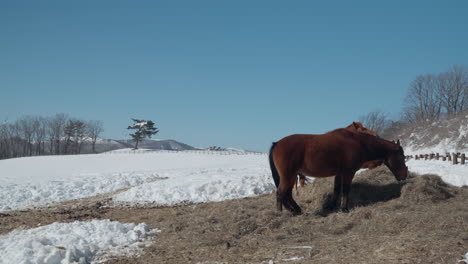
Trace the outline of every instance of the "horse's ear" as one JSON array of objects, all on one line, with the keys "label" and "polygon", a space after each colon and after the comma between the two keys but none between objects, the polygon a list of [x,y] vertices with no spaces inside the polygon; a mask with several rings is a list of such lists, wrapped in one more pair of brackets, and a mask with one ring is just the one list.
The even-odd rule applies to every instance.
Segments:
[{"label": "horse's ear", "polygon": [[352,123],[352,124],[356,129],[359,128],[359,125],[355,122]]},{"label": "horse's ear", "polygon": [[398,138],[397,143],[397,145],[400,146],[400,140]]}]

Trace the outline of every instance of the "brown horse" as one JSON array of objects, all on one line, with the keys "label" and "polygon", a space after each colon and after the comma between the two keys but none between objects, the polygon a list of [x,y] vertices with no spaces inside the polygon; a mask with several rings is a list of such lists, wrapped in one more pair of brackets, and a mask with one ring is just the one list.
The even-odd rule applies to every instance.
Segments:
[{"label": "brown horse", "polygon": [[306,175],[314,177],[326,177],[335,176],[332,208],[336,207],[340,193],[342,191],[341,207],[342,211],[348,211],[348,195],[351,187],[351,183],[356,171],[367,161],[382,159],[387,167],[392,171],[398,181],[406,179],[408,170],[405,164],[405,157],[402,147],[398,144],[364,133],[352,132],[346,129],[337,129],[321,135],[304,135],[299,134],[288,136],[273,144],[270,150],[269,157],[270,166],[275,184],[277,188],[277,209],[282,212],[282,206],[296,214],[301,214],[301,209],[292,198],[292,190],[298,174]]},{"label": "brown horse", "polygon": [[[376,132],[366,127],[360,122],[358,122],[354,121],[353,123],[343,129],[345,129],[354,132],[359,132],[368,134],[373,136],[377,136]],[[361,168],[366,168],[371,169],[375,168],[379,166],[383,163],[383,160],[374,160],[376,161],[372,161],[364,162]],[[306,178],[305,175],[299,173],[299,183],[300,187],[304,187],[306,182]],[[297,180],[295,184],[296,191],[298,194],[298,189],[297,185],[298,183]]]},{"label": "brown horse", "polygon": [[[374,131],[368,128],[363,126],[362,123],[358,122],[353,122],[353,123],[345,128],[346,129],[350,131],[355,131],[369,134],[370,135],[378,137],[377,133]],[[364,162],[362,166],[360,167],[363,169],[373,169],[383,164],[383,160],[372,160],[374,161],[370,161]]]},{"label": "brown horse", "polygon": [[346,127],[344,128],[350,131],[354,131],[359,132],[366,133],[373,136],[377,136],[377,133],[374,131],[364,126],[363,125],[361,122],[353,122],[353,123]]}]

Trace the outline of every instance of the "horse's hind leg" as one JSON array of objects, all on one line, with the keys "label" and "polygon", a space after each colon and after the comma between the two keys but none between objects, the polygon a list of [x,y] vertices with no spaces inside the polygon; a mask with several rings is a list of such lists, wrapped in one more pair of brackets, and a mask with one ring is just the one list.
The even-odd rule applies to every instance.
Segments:
[{"label": "horse's hind leg", "polygon": [[278,211],[282,211],[282,206],[283,204],[285,208],[290,211],[294,214],[299,214],[301,213],[301,209],[297,204],[292,197],[292,192],[294,185],[296,181],[294,177],[297,177],[295,173],[294,176],[282,178],[279,186],[277,192],[277,207]]},{"label": "horse's hind leg", "polygon": [[280,191],[279,187],[276,193],[277,201],[277,208],[278,212],[282,212],[282,206],[284,198],[284,194],[280,192]]},{"label": "horse's hind leg", "polygon": [[286,199],[284,201],[285,207],[289,210],[295,215],[301,214],[302,212],[301,208],[298,205],[294,200],[292,196],[292,189],[288,191],[286,195]]}]

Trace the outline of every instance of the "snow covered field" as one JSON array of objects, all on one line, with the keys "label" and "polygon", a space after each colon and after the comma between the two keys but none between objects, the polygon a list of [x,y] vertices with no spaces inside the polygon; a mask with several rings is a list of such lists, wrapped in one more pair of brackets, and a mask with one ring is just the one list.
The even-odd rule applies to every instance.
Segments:
[{"label": "snow covered field", "polygon": [[[137,191],[130,189],[127,193],[117,196],[120,201],[157,201],[163,204],[172,204],[184,201],[197,201],[197,202],[227,199],[256,195],[273,190],[273,184],[268,173],[266,156],[257,154],[241,155],[218,152],[208,152],[204,154],[195,152],[158,152],[141,150],[141,154],[123,153],[88,155],[50,156],[12,159],[0,161],[0,211],[28,208],[34,206],[42,206],[48,203],[92,196],[134,186],[139,186]],[[145,188],[145,193],[138,193],[141,188]]]},{"label": "snow covered field", "polygon": [[[163,205],[171,205],[184,202],[197,202],[218,201],[258,195],[275,190],[266,155],[225,152],[163,152],[142,150],[136,154],[121,151],[109,154],[56,156],[21,158],[0,161],[0,211],[15,209],[22,209],[35,206],[43,206],[49,203],[87,197],[110,192],[124,188],[130,188],[114,196],[114,200],[132,203],[154,202]],[[468,165],[452,165],[448,162],[437,161],[411,160],[407,164],[410,170],[421,174],[428,173],[438,174],[447,182],[457,186],[468,185]]]},{"label": "snow covered field", "polygon": [[[12,209],[22,209],[34,206],[43,206],[49,203],[86,197],[131,187],[128,191],[116,196],[120,201],[135,202],[157,201],[162,204],[172,204],[187,201],[195,202],[214,201],[257,195],[273,190],[274,186],[268,171],[266,155],[225,152],[159,152],[143,150],[135,153],[126,150],[106,154],[66,156],[54,156],[23,158],[0,161],[0,211]],[[96,261],[121,252],[127,254],[145,246],[147,238],[154,234],[145,224],[125,224],[106,220],[100,221],[66,223],[54,223],[47,226],[26,230],[16,230],[0,237],[0,263],[87,263]]]},{"label": "snow covered field", "polygon": [[[163,205],[170,205],[187,202],[197,202],[218,201],[258,195],[275,190],[266,154],[226,152],[174,152],[142,151],[135,153],[126,150],[105,154],[87,155],[53,156],[22,158],[0,161],[0,211],[47,205],[49,203],[86,197],[107,193],[124,188],[129,189],[113,195],[113,200],[131,203],[155,203]],[[120,251],[124,247],[129,249],[126,253],[138,248],[144,247],[148,237],[155,234],[144,224],[124,224],[107,220],[99,221],[95,220],[90,222],[56,223],[47,226],[26,230],[16,230],[6,235],[0,236],[1,263],[88,263],[115,251]],[[468,185],[468,165],[452,165],[448,162],[437,161],[411,160],[406,163],[410,170],[422,174],[427,173],[438,174],[447,182],[457,186]]]}]

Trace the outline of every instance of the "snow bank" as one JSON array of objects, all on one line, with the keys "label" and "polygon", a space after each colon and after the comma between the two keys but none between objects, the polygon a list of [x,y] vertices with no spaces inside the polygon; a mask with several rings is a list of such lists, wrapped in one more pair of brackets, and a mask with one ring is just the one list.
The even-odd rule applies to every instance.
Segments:
[{"label": "snow bank", "polygon": [[463,259],[459,260],[459,263],[463,263],[468,264],[468,253],[465,254]]},{"label": "snow bank", "polygon": [[412,159],[406,162],[406,164],[411,172],[415,172],[419,174],[436,174],[440,176],[444,181],[453,185],[458,186],[468,185],[468,165],[454,165],[450,162],[437,160],[418,160]]},{"label": "snow bank", "polygon": [[464,148],[461,148],[457,147],[457,143],[450,139],[444,138],[446,139],[441,139],[438,143],[430,147],[421,148],[415,145],[411,144],[410,144],[404,148],[405,155],[412,155],[423,154],[438,153],[442,155],[444,155],[447,153],[459,153],[457,152],[464,153],[468,153],[468,149]]},{"label": "snow bank", "polygon": [[7,184],[0,187],[0,211],[5,210],[26,208],[36,206],[40,206],[50,202],[62,201],[87,197],[110,192],[127,187],[139,185],[149,181],[154,181],[159,179],[158,175],[152,172],[117,172],[113,173],[77,173],[73,178],[59,179],[34,183],[12,184]]},{"label": "snow bank", "polygon": [[198,202],[219,201],[254,196],[270,192],[276,189],[271,178],[271,172],[266,167],[242,168],[221,168],[191,171],[174,172],[165,180],[146,184],[135,187],[125,192],[118,194],[113,197],[114,201],[129,202],[154,202],[161,205],[172,205],[185,202]]},{"label": "snow bank", "polygon": [[1,254],[0,263],[42,263],[46,264],[51,263],[87,263],[106,260],[105,257],[138,253],[141,248],[149,245],[149,239],[160,231],[156,229],[150,230],[148,226],[143,223],[137,224],[125,224],[118,222],[107,220],[94,220],[90,222],[54,223],[49,225],[37,228],[25,230],[15,230],[6,235],[0,236],[0,250]]}]

